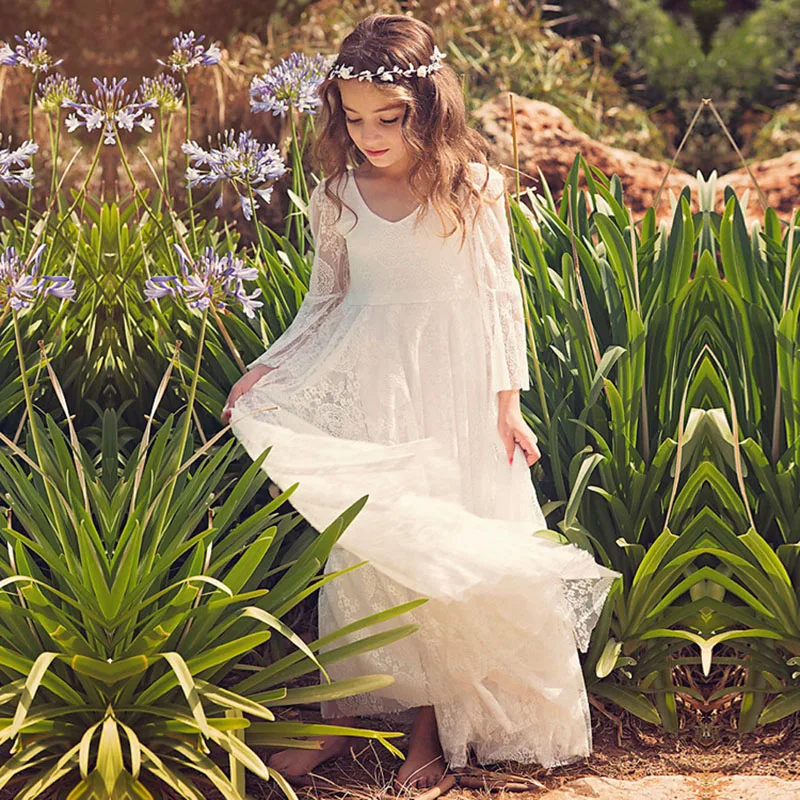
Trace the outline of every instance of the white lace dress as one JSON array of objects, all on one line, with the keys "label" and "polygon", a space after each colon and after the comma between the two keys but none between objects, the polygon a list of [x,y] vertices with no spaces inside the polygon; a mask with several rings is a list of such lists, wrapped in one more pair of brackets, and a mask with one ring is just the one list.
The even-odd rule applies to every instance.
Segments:
[{"label": "white lace dress", "polygon": [[[512,760],[555,766],[582,758],[591,752],[590,716],[577,649],[585,650],[612,581],[619,575],[600,565],[582,549],[533,535],[547,527],[521,450],[510,466],[497,430],[498,390],[529,388],[522,302],[512,263],[500,173],[491,170],[487,201],[461,250],[459,234],[443,239],[435,234],[442,224],[434,211],[391,222],[370,211],[350,171],[337,191],[345,203],[341,218],[320,184],[310,196],[309,216],[316,249],[309,290],[292,324],[255,363],[275,367],[234,404],[232,429],[253,459],[271,446],[263,467],[280,489],[298,484],[289,502],[319,531],[365,494],[368,501],[341,536],[326,565],[327,572],[369,562],[324,586],[319,601],[320,636],[399,603],[425,596],[429,601],[403,616],[336,642],[334,646],[410,621],[421,625],[416,633],[380,649],[334,663],[329,669],[332,680],[381,673],[393,675],[394,683],[382,690],[322,704],[323,716],[381,715],[433,704],[445,755],[452,767],[465,765],[470,745],[481,763]],[[486,172],[473,163],[473,178],[479,187]]]}]

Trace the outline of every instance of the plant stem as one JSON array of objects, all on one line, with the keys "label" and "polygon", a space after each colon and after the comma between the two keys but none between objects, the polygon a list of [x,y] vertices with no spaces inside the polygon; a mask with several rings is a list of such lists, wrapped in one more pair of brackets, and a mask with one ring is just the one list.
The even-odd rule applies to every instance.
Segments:
[{"label": "plant stem", "polygon": [[[53,157],[54,161],[54,174],[57,174],[57,166],[60,142],[60,107],[56,113],[55,136],[54,153]],[[57,203],[59,211],[59,214],[63,212],[63,204],[60,191],[57,196]],[[58,191],[58,184],[54,183],[54,191]]]},{"label": "plant stem", "polygon": [[50,190],[51,196],[54,193],[56,184],[56,151],[55,136],[50,115],[48,114],[46,118],[48,129],[48,136],[50,145],[52,165],[51,172]]},{"label": "plant stem", "polygon": [[[305,144],[305,134],[301,145],[297,135],[297,130],[294,118],[294,107],[290,102],[289,111],[291,138],[290,146],[292,161],[292,188],[294,193],[303,199],[304,203],[308,203],[308,191],[303,168],[303,152]],[[294,214],[297,244],[299,253],[305,251],[305,228],[304,219],[298,208]]]},{"label": "plant stem", "polygon": [[[31,212],[31,206],[33,194],[33,185],[35,181],[31,180],[32,185],[28,190],[26,206],[26,211],[23,236],[22,251],[26,251]],[[34,79],[31,84],[28,107],[29,113],[29,139],[33,141],[34,137],[33,115],[34,93],[36,80]],[[31,170],[34,168],[34,164],[35,154],[31,154],[30,161]]]},{"label": "plant stem", "polygon": [[164,116],[163,111],[159,108],[159,130],[161,147],[163,182],[163,193],[169,193],[168,174],[168,134],[165,135]]},{"label": "plant stem", "polygon": [[[192,234],[192,241],[194,250],[193,255],[198,255],[198,245],[191,187],[186,186],[187,193],[190,227]],[[186,130],[185,141],[191,141],[191,102],[188,84],[185,73],[181,73],[186,103]],[[185,164],[187,171],[190,165],[190,157],[186,153]]]},{"label": "plant stem", "polygon": [[258,219],[256,210],[254,197],[251,184],[247,182],[248,193],[250,198],[252,218],[256,230],[256,234],[258,242],[258,247],[261,252],[257,254],[259,262],[262,258],[262,254],[266,253],[266,249],[263,242],[260,227],[260,222]]}]

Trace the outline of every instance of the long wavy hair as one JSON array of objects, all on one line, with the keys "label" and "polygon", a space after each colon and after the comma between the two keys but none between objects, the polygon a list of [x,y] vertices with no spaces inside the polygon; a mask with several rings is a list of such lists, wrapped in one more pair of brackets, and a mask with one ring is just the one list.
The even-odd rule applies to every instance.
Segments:
[{"label": "long wavy hair", "polygon": [[[373,82],[391,100],[403,100],[407,105],[400,133],[413,159],[408,177],[410,189],[420,206],[417,222],[432,208],[438,213],[447,237],[460,230],[462,247],[466,237],[466,220],[464,212],[470,198],[475,198],[477,215],[489,180],[489,144],[479,133],[468,126],[460,82],[453,68],[444,63],[440,69],[423,78],[395,75],[394,82]],[[372,14],[359,22],[343,41],[334,65],[342,64],[353,67],[355,72],[400,66],[427,64],[432,56],[435,42],[432,29],[423,22],[404,15]],[[325,193],[334,203],[341,219],[343,200],[332,190],[332,184],[339,186],[348,167],[361,165],[366,159],[349,136],[337,78],[325,79],[319,88],[321,103],[317,136],[312,148],[312,158],[327,177]],[[474,187],[468,162],[478,162],[486,167],[486,178],[479,190]]]}]

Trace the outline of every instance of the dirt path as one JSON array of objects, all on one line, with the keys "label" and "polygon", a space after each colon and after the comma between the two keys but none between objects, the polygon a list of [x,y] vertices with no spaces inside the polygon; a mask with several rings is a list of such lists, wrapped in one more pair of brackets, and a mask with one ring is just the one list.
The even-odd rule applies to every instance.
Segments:
[{"label": "dirt path", "polygon": [[[791,717],[753,733],[740,736],[733,730],[716,730],[710,738],[706,729],[702,737],[690,730],[682,730],[677,738],[627,715],[621,718],[619,726],[605,718],[595,720],[593,753],[590,757],[572,765],[551,770],[520,765],[504,765],[504,772],[473,769],[466,771],[471,776],[484,776],[489,783],[531,783],[532,789],[519,792],[470,789],[457,786],[445,795],[450,800],[540,800],[549,792],[579,779],[595,777],[622,780],[635,780],[656,776],[687,776],[696,796],[728,800],[729,790],[738,798],[756,800],[752,788],[755,784],[749,781],[750,790],[721,779],[736,776],[771,776],[788,780],[800,780],[800,725],[797,718]],[[390,784],[397,762],[379,747],[367,743],[359,752],[351,751],[351,757],[320,768],[315,775],[313,785],[298,791],[299,796],[311,800],[376,800]],[[248,788],[254,800],[279,797],[264,786],[264,793]],[[618,792],[619,800],[627,800],[628,795]],[[397,740],[402,750],[406,740]],[[593,792],[583,797],[600,797]]]}]

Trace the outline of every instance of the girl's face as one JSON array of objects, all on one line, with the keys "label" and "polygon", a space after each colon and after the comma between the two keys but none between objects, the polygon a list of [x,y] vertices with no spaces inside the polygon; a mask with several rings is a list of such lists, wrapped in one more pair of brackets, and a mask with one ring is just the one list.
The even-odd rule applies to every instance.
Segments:
[{"label": "girl's face", "polygon": [[355,79],[347,80],[338,79],[338,82],[349,135],[358,148],[374,166],[382,169],[397,165],[405,164],[410,157],[401,135],[401,127],[406,109],[406,102],[394,99],[369,82]]}]

